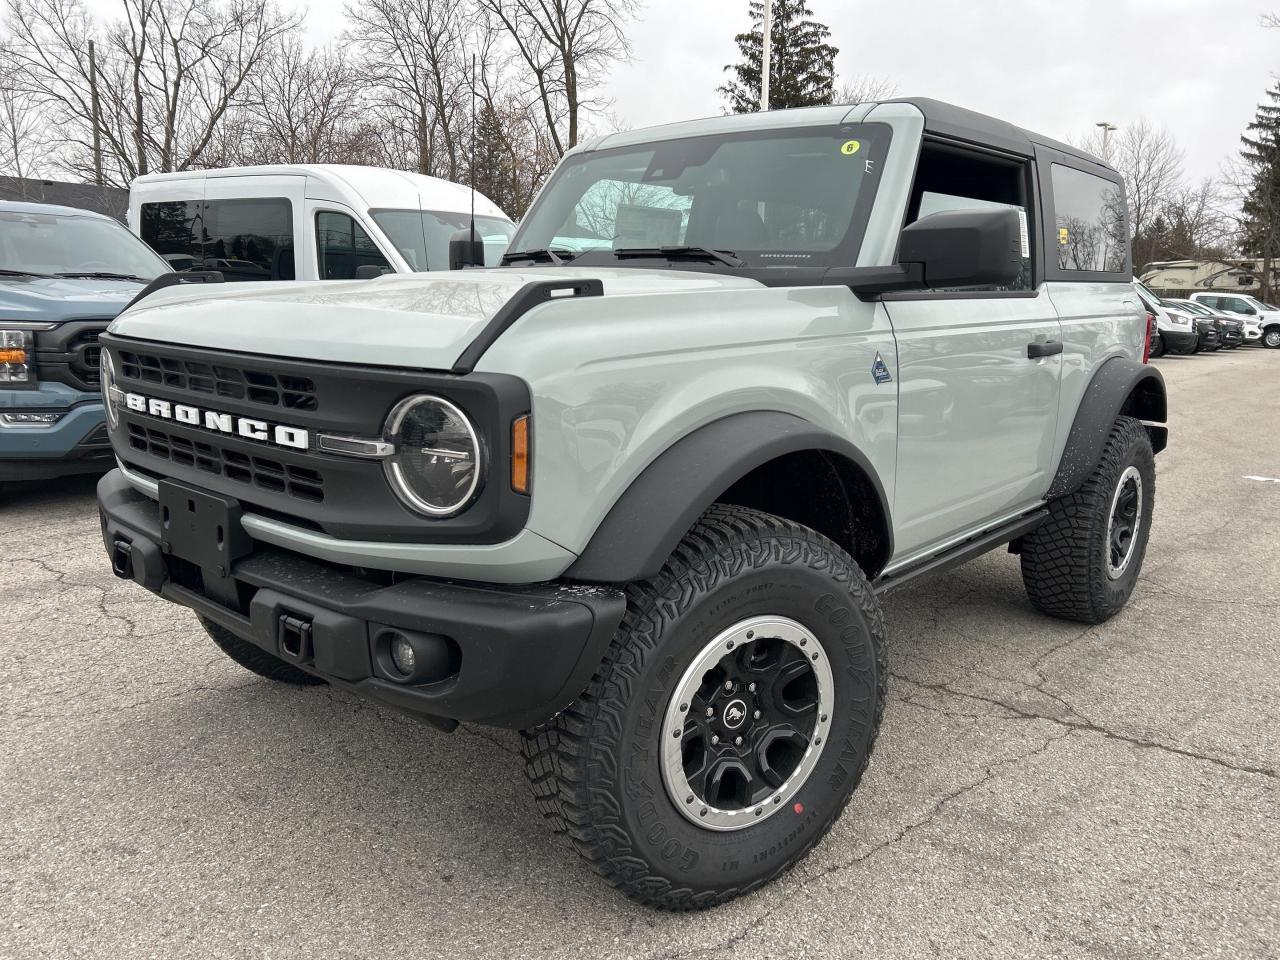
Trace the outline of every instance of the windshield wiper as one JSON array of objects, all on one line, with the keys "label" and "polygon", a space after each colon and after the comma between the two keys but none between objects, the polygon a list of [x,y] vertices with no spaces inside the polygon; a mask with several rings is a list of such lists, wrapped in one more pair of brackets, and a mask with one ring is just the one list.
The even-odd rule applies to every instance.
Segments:
[{"label": "windshield wiper", "polygon": [[0,268],[0,275],[9,276],[26,276],[42,278],[51,278],[55,275],[50,274],[20,269],[16,270],[12,269]]},{"label": "windshield wiper", "polygon": [[573,252],[562,248],[553,249],[549,248],[539,248],[522,251],[508,252],[502,256],[502,264],[507,265],[511,263],[524,261],[535,262],[542,260],[555,265],[563,264],[577,255]]},{"label": "windshield wiper", "polygon": [[91,271],[73,272],[59,272],[55,276],[65,278],[79,278],[125,280],[147,283],[148,279],[132,274],[98,271]]},{"label": "windshield wiper", "polygon": [[731,251],[723,250],[715,250],[697,246],[680,245],[676,246],[621,248],[611,251],[618,259],[662,257],[670,261],[700,261],[717,262],[734,268],[743,266],[744,262]]}]

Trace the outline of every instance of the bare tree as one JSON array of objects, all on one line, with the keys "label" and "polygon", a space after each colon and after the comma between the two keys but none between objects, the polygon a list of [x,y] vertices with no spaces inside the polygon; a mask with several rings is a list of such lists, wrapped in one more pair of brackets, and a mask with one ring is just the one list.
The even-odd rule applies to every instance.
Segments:
[{"label": "bare tree", "polygon": [[558,156],[580,141],[585,113],[603,106],[602,101],[589,93],[604,79],[605,72],[614,64],[631,56],[623,24],[639,10],[639,0],[479,0],[480,4],[509,37],[517,58],[526,69],[529,87],[541,111],[546,130]]},{"label": "bare tree", "polygon": [[43,173],[48,167],[49,130],[32,97],[21,89],[18,72],[7,49],[0,47],[0,172],[19,178],[28,178]]},{"label": "bare tree", "polygon": [[[383,113],[396,115],[396,126],[410,125],[415,136],[417,172],[458,180],[460,143],[466,127],[470,86],[469,50],[473,49],[474,12],[456,0],[363,0],[347,5],[346,14],[351,23],[350,37],[361,51],[363,76],[379,90]],[[437,143],[444,153],[443,162],[436,160]]]},{"label": "bare tree", "polygon": [[[122,185],[147,172],[181,170],[198,165],[227,114],[246,99],[246,84],[276,40],[299,26],[300,14],[281,14],[269,0],[120,0],[120,17],[100,33],[81,0],[9,0],[9,24],[15,61],[22,69],[22,91],[35,98],[60,131],[70,169],[86,175],[94,169],[92,92],[95,86],[101,103],[99,130],[107,179]],[[88,40],[98,40],[99,61],[96,73],[89,71]]]},{"label": "bare tree", "polygon": [[897,84],[890,80],[868,74],[860,74],[848,78],[841,82],[836,91],[835,97],[832,102],[836,104],[855,104],[879,101],[894,96],[897,90]]},{"label": "bare tree", "polygon": [[300,37],[291,35],[278,39],[257,73],[249,79],[250,102],[242,109],[245,129],[240,139],[251,155],[246,162],[311,163],[346,161],[346,147],[361,109],[356,92],[356,71],[346,56],[335,49],[306,50]]}]

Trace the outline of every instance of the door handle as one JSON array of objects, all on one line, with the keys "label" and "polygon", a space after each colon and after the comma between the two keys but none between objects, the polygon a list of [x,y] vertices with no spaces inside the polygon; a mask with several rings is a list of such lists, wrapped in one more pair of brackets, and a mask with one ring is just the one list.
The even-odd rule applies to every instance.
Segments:
[{"label": "door handle", "polygon": [[1062,341],[1038,341],[1027,344],[1027,357],[1030,359],[1037,359],[1057,355],[1062,353],[1064,348]]}]

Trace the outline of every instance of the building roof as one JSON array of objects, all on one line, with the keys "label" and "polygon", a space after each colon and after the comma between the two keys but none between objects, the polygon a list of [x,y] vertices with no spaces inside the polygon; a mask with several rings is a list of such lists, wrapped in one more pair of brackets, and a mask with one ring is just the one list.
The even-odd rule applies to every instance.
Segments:
[{"label": "building roof", "polygon": [[64,216],[79,216],[97,219],[115,219],[95,211],[55,204],[17,201],[0,200],[0,212],[40,214],[50,214]]},{"label": "building roof", "polygon": [[79,211],[90,211],[109,216],[121,222],[125,222],[128,206],[128,191],[120,188],[95,184],[60,182],[51,180],[0,176],[0,201],[20,201],[59,205]]}]

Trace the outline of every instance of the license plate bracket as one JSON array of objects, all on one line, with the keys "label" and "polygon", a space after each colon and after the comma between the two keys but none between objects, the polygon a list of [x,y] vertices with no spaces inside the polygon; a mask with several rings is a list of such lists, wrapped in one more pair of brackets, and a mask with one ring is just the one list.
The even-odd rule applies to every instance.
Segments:
[{"label": "license plate bracket", "polygon": [[161,524],[162,548],[165,552],[194,564],[220,578],[229,576],[232,562],[252,551],[252,544],[241,523],[242,510],[238,500],[211,493],[170,480],[159,480],[158,485],[159,512]]}]

